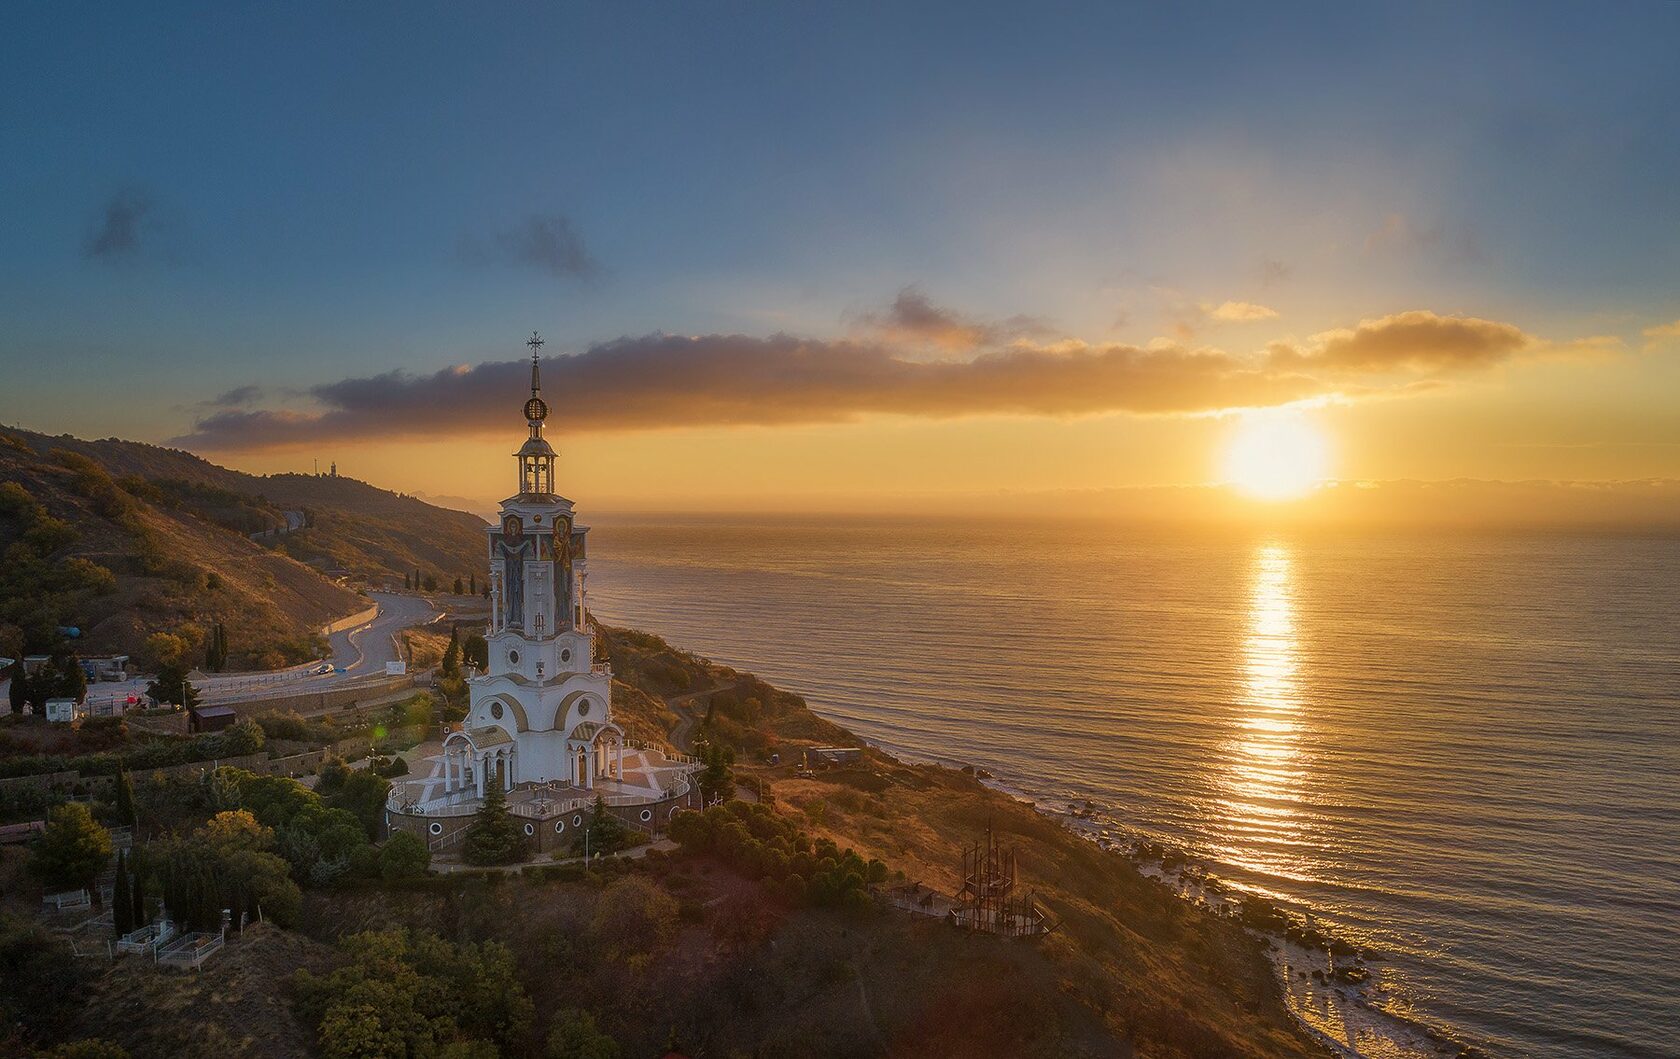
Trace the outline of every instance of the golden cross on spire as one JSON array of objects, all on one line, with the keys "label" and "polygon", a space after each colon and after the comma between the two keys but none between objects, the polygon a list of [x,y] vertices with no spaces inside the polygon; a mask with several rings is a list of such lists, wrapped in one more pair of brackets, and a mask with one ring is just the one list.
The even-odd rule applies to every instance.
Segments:
[{"label": "golden cross on spire", "polygon": [[531,380],[531,388],[532,396],[536,397],[540,392],[539,359],[539,350],[544,345],[544,341],[538,333],[533,331],[530,338],[525,343],[532,351]]}]

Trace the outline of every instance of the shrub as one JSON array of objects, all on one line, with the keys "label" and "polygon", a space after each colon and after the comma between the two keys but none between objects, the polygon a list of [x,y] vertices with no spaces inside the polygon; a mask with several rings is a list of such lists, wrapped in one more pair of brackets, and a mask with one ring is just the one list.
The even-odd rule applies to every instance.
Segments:
[{"label": "shrub", "polygon": [[110,860],[112,849],[109,833],[95,822],[86,804],[71,802],[54,807],[50,812],[47,824],[32,853],[31,868],[49,888],[87,887],[91,890],[97,877]]},{"label": "shrub", "polygon": [[546,1059],[620,1059],[622,1053],[616,1041],[598,1030],[595,1020],[591,1014],[579,1008],[566,1008],[556,1014],[554,1024],[546,1043]]},{"label": "shrub", "polygon": [[429,869],[431,854],[424,840],[410,833],[398,831],[379,849],[379,869],[381,877],[388,882],[424,876]]},{"label": "shrub", "polygon": [[830,907],[861,908],[869,904],[868,885],[886,880],[886,866],[878,860],[865,861],[851,849],[841,850],[829,839],[815,840],[792,820],[778,816],[765,805],[729,801],[700,812],[684,812],[672,817],[669,835],[687,850],[711,853],[748,876],[775,883],[789,900]]},{"label": "shrub", "polygon": [[356,933],[340,942],[351,959],[324,978],[305,971],[294,977],[299,1014],[315,1026],[323,1055],[345,1057],[439,1055],[478,1057],[522,1053],[534,1013],[531,1001],[518,981],[510,950],[496,943],[453,945],[430,933],[397,931]]},{"label": "shrub", "polygon": [[632,876],[613,881],[603,893],[591,921],[591,933],[596,943],[609,958],[624,960],[634,965],[642,963],[667,943],[676,930],[679,909],[677,901],[667,893],[644,878]]},{"label": "shrub", "polygon": [[0,913],[0,1026],[19,1027],[32,1038],[56,1034],[67,1026],[79,1008],[85,980],[68,943],[37,925]]}]

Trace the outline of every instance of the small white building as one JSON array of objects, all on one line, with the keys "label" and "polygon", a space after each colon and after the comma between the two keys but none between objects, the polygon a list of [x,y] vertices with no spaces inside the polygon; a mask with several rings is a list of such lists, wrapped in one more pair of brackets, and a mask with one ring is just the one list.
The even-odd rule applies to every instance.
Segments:
[{"label": "small white building", "polygon": [[72,698],[51,698],[45,702],[45,716],[48,721],[54,723],[70,723],[87,712],[86,708],[81,702]]}]

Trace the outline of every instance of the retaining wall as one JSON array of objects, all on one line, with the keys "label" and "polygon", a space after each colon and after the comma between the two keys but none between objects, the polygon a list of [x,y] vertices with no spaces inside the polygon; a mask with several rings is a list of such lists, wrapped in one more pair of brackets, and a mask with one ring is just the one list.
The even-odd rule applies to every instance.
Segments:
[{"label": "retaining wall", "polygon": [[379,608],[376,604],[363,610],[323,626],[320,631],[322,636],[330,636],[337,632],[364,624],[373,620],[377,616]]}]

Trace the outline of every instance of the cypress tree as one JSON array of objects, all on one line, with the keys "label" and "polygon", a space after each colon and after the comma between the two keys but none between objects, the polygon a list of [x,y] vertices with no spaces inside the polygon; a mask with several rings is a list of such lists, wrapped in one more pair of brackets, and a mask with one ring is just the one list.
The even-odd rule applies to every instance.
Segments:
[{"label": "cypress tree", "polygon": [[129,873],[126,855],[119,852],[117,863],[112,902],[114,933],[119,938],[134,931],[132,895],[129,884]]},{"label": "cypress tree", "polygon": [[469,594],[476,596],[478,593],[476,582],[476,573],[469,574]]},{"label": "cypress tree", "polygon": [[452,626],[450,640],[443,656],[440,668],[443,675],[447,677],[458,677],[460,673],[461,648],[458,633],[458,626]]},{"label": "cypress tree", "polygon": [[21,660],[13,663],[10,668],[9,701],[11,712],[16,715],[21,715],[29,697],[29,684]]},{"label": "cypress tree", "polygon": [[131,862],[133,877],[131,890],[132,894],[132,918],[136,929],[148,925],[149,918],[143,880],[143,875],[137,854]]},{"label": "cypress tree", "polygon": [[126,772],[120,772],[116,782],[115,803],[115,812],[120,822],[131,827],[137,824],[137,815],[132,784]]},{"label": "cypress tree", "polygon": [[463,858],[467,863],[483,865],[506,864],[525,860],[528,855],[524,838],[519,825],[508,808],[502,789],[502,777],[499,770],[487,775],[484,802],[468,830],[463,843]]}]

